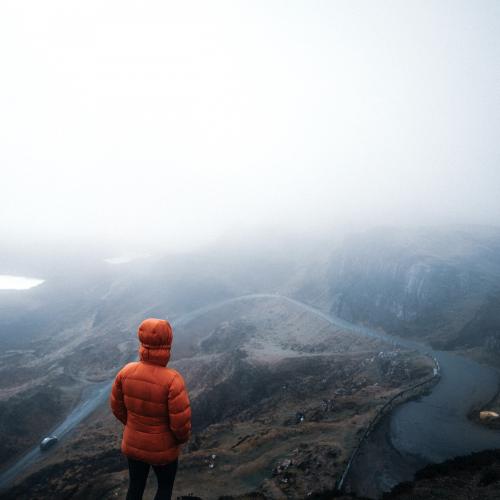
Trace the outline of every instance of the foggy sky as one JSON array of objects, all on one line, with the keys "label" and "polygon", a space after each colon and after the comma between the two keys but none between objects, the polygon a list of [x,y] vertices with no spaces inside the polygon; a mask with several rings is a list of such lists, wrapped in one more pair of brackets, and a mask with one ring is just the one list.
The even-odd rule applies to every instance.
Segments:
[{"label": "foggy sky", "polygon": [[234,232],[274,227],[294,231],[326,231],[338,225],[433,223],[471,223],[498,224],[500,213],[499,123],[500,119],[500,3],[496,1],[271,1],[222,2],[14,1],[0,3],[0,237],[34,240],[68,239],[161,242],[172,248],[187,248]]}]

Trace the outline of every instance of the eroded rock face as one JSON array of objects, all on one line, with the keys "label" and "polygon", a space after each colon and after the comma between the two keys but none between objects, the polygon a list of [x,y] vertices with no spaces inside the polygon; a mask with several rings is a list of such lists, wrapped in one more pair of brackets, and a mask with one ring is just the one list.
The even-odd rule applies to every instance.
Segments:
[{"label": "eroded rock face", "polygon": [[332,288],[332,307],[335,312],[344,316],[349,315],[351,319],[359,320],[362,314],[373,320],[395,326],[401,323],[412,324],[425,317],[430,318],[434,315],[439,315],[443,307],[448,307],[457,301],[464,299],[471,288],[472,278],[467,271],[462,271],[449,264],[424,256],[405,257],[398,261],[383,254],[370,256],[370,260],[375,260],[363,271],[347,270],[338,276]]},{"label": "eroded rock face", "polygon": [[467,322],[450,344],[450,348],[471,347],[480,346],[493,353],[500,354],[500,292],[492,292],[478,308],[471,320]]},{"label": "eroded rock face", "polygon": [[[430,338],[439,347],[460,347],[472,345],[488,345],[500,350],[500,314],[496,313],[500,297],[500,231],[465,231],[437,229],[420,230],[375,230],[350,237],[331,259],[328,273],[330,286],[328,290],[332,312],[350,321],[365,322],[379,326],[390,332]],[[481,334],[478,342],[478,332],[487,330]]]}]

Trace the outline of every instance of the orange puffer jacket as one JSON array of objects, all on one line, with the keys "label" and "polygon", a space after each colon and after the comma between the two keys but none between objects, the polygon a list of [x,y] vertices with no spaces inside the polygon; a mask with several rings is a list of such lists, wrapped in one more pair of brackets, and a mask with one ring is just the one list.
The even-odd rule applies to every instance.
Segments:
[{"label": "orange puffer jacket", "polygon": [[165,367],[169,360],[173,335],[171,325],[165,320],[151,318],[143,321],[138,329],[140,361],[129,363],[122,368],[115,378],[109,401],[113,413],[125,426],[120,450],[127,456],[153,465],[170,463],[175,460],[180,452],[180,445],[188,441],[191,431],[191,411],[189,399],[182,376],[176,370]]}]

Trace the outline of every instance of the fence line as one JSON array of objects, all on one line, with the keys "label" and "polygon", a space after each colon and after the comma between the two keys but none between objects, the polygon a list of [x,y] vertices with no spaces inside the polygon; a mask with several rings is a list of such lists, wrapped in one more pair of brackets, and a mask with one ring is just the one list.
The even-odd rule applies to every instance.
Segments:
[{"label": "fence line", "polygon": [[[424,380],[412,386],[401,391],[389,399],[377,412],[371,421],[351,454],[351,455],[344,471],[336,487],[337,491],[341,492],[343,489],[345,480],[356,457],[361,447],[370,434],[375,428],[381,418],[394,408],[394,403],[399,399],[401,399],[409,393],[439,379],[440,375],[440,366],[438,360],[434,357],[432,357],[434,364],[433,374]],[[399,401],[397,404],[403,403],[405,401]]]}]

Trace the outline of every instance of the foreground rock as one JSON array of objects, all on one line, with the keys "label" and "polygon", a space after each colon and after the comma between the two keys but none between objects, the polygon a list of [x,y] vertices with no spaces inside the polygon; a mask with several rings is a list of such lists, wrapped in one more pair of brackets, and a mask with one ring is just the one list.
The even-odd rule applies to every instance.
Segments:
[{"label": "foreground rock", "polygon": [[464,457],[460,457],[435,465],[430,465],[416,473],[415,481],[400,484],[390,493],[383,496],[383,500],[467,500],[471,499],[492,500],[498,500],[500,489],[500,450],[492,450],[472,454]]}]

